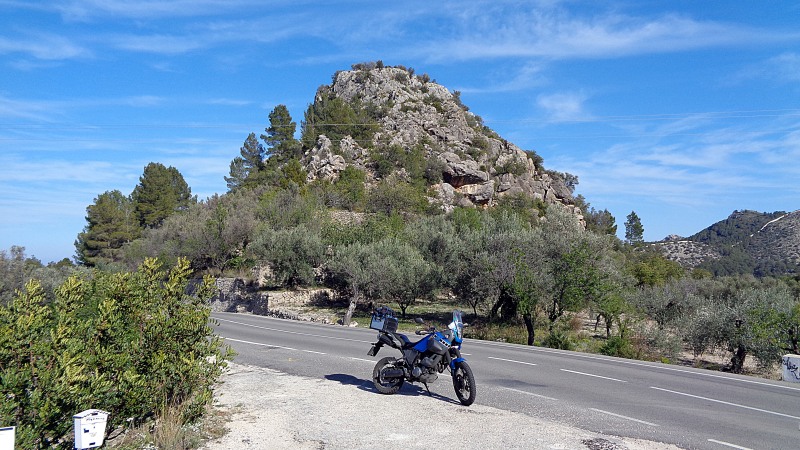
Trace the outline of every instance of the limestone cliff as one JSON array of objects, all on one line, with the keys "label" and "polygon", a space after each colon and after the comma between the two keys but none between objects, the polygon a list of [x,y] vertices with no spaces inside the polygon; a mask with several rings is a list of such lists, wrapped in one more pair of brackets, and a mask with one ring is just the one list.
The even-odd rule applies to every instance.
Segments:
[{"label": "limestone cliff", "polygon": [[[357,131],[347,135],[339,132],[347,123],[316,125],[307,112],[305,128],[313,132],[304,139],[314,143],[301,160],[310,181],[319,178],[333,180],[350,164],[368,173],[368,182],[388,178],[389,174],[377,167],[376,154],[389,151],[418,152],[427,162],[426,170],[436,172],[428,178],[430,200],[449,210],[456,206],[494,206],[502,196],[522,194],[549,204],[558,204],[579,215],[580,211],[574,204],[571,191],[558,173],[545,171],[538,156],[532,152],[526,152],[502,138],[483,124],[481,118],[471,112],[460,100],[460,96],[423,75],[414,75],[412,70],[401,67],[384,67],[380,63],[356,65],[353,70],[336,72],[330,85],[320,86],[310,110],[320,110],[338,100],[361,112]],[[404,167],[393,167],[391,175],[401,180],[410,176]]]}]

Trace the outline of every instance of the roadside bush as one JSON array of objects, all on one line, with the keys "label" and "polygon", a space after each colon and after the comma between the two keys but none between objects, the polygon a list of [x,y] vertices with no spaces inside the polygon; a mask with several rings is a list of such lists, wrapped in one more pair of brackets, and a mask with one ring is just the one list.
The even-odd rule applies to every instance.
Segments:
[{"label": "roadside bush", "polygon": [[631,341],[627,338],[618,336],[609,337],[606,342],[599,350],[601,354],[632,359],[637,359],[639,355]]},{"label": "roadside bush", "polygon": [[96,408],[110,412],[108,430],[133,425],[156,414],[168,405],[182,405],[186,423],[198,418],[212,398],[211,389],[232,355],[222,349],[222,340],[214,334],[209,322],[210,308],[205,304],[212,291],[213,281],[207,277],[193,295],[186,294],[191,273],[188,261],[182,258],[171,271],[163,271],[156,259],[148,259],[133,273],[96,273],[92,279],[70,278],[57,289],[54,303],[47,304],[40,282],[33,280],[6,306],[0,307],[0,394],[0,423],[17,426],[16,443],[19,448],[70,447],[72,423],[71,416],[85,409]]},{"label": "roadside bush", "polygon": [[542,346],[550,348],[566,350],[575,350],[575,345],[567,329],[561,328],[555,328],[542,342]]}]

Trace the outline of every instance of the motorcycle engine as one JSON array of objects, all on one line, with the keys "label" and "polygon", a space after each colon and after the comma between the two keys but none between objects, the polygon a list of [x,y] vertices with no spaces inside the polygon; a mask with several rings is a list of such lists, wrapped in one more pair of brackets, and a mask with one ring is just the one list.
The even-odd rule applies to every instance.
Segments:
[{"label": "motorcycle engine", "polygon": [[423,373],[418,377],[420,381],[427,383],[431,383],[437,379],[438,375],[435,369],[425,369],[424,373]]},{"label": "motorcycle engine", "polygon": [[441,358],[440,354],[423,357],[419,364],[412,369],[412,376],[425,383],[430,383],[434,381],[438,378],[436,367]]}]

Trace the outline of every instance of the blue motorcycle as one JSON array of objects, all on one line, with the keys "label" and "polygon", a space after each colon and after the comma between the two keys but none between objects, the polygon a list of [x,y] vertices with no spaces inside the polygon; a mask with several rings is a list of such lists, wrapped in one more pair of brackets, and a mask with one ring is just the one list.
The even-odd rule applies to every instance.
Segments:
[{"label": "blue motorcycle", "polygon": [[[476,395],[475,379],[470,367],[462,356],[460,350],[463,338],[463,323],[460,310],[453,311],[453,320],[449,325],[447,330],[436,330],[435,326],[422,330],[417,330],[416,334],[426,336],[416,342],[412,342],[406,335],[396,332],[398,321],[391,309],[382,306],[373,313],[370,328],[379,330],[378,339],[367,354],[374,357],[384,345],[400,350],[402,357],[386,357],[379,360],[373,370],[373,382],[379,393],[386,394],[396,394],[405,382],[421,382],[430,393],[428,385],[437,379],[439,374],[448,369],[451,374],[454,388],[459,401],[464,405],[469,406],[475,401]],[[417,318],[415,323],[424,324],[422,319]]]}]

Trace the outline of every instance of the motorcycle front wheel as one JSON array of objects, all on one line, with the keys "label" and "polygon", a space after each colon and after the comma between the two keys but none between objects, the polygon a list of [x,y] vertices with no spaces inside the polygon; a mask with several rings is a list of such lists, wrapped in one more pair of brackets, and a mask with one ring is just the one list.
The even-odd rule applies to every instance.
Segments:
[{"label": "motorcycle front wheel", "polygon": [[465,362],[461,362],[457,364],[452,372],[453,385],[457,396],[459,400],[463,405],[468,406],[474,402],[476,397],[476,389],[474,375],[469,365]]},{"label": "motorcycle front wheel", "polygon": [[397,393],[400,389],[404,382],[403,376],[395,377],[397,376],[389,377],[385,376],[385,373],[389,370],[395,370],[400,369],[395,365],[396,359],[392,357],[386,357],[378,361],[378,362],[373,370],[373,382],[375,387],[380,393],[389,395]]}]

